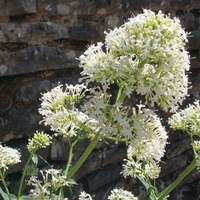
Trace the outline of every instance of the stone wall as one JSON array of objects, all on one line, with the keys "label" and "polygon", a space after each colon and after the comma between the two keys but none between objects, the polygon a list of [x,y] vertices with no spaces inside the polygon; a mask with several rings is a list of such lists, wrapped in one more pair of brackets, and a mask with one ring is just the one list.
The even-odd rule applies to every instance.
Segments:
[{"label": "stone wall", "polygon": [[[191,72],[189,76],[192,83],[193,87],[190,91],[190,99],[200,98],[199,88],[200,74],[200,1],[196,0],[92,0],[81,0],[77,1],[67,0],[0,0],[0,98],[0,140],[1,142],[20,147],[24,153],[25,158],[27,154],[25,149],[27,138],[37,130],[44,130],[49,131],[40,123],[41,117],[38,113],[40,93],[50,89],[59,82],[64,83],[76,83],[79,77],[80,70],[78,67],[78,62],[76,58],[82,54],[88,45],[104,40],[104,30],[108,30],[120,25],[129,17],[135,14],[142,12],[143,7],[155,11],[161,10],[165,13],[169,13],[180,18],[183,26],[188,31],[193,31],[195,37],[190,37],[188,48],[192,58],[191,63]],[[141,186],[136,180],[123,180],[119,174],[121,167],[121,162],[126,154],[126,148],[121,144],[117,145],[100,143],[92,154],[89,159],[77,175],[77,179],[81,183],[79,187],[83,187],[87,191],[95,195],[95,199],[105,199],[110,189],[116,186],[123,186],[138,193],[143,190]],[[173,178],[191,161],[191,151],[188,138],[181,133],[170,136],[171,147],[167,150],[166,161],[163,165],[162,177],[160,180],[160,186],[168,185]],[[200,174],[195,170],[172,195],[171,199],[191,199],[191,193],[195,199],[200,199],[199,186]],[[58,139],[53,142],[51,149],[41,152],[51,163],[61,165],[67,159],[66,155],[67,147],[66,142]],[[76,156],[78,157],[87,144],[87,141],[76,150]],[[20,170],[21,166],[11,170],[15,172]],[[74,199],[77,199],[75,191]],[[41,166],[45,163],[41,162]]]}]

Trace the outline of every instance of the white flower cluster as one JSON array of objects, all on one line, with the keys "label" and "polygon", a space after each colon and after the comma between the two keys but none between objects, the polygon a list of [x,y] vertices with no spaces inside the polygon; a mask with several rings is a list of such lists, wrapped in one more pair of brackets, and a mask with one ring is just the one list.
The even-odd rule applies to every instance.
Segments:
[{"label": "white flower cluster", "polygon": [[60,84],[49,91],[43,94],[41,98],[42,104],[41,102],[41,107],[39,110],[40,114],[44,116],[44,120],[46,121],[50,120],[51,117],[54,113],[55,112],[62,110],[67,107],[67,108],[72,109],[75,103],[79,102],[83,97],[86,90],[86,86],[84,84],[70,85],[66,84],[64,90],[64,86]]},{"label": "white flower cluster", "polygon": [[20,157],[21,159],[21,155],[20,152],[15,149],[5,146],[2,146],[0,143],[0,169],[2,169],[4,171],[8,169],[8,167],[17,163],[21,162]]},{"label": "white flower cluster", "polygon": [[84,191],[82,191],[79,196],[79,199],[77,200],[92,200],[92,199],[91,195],[87,193]]},{"label": "white flower cluster", "polygon": [[193,105],[191,104],[186,108],[177,112],[169,119],[169,123],[172,129],[177,130],[181,130],[185,131],[191,135],[195,135],[200,136],[200,108],[199,101],[195,101]]},{"label": "white flower cluster", "polygon": [[116,188],[112,190],[110,195],[108,196],[108,200],[138,200],[138,198],[134,196],[131,192],[121,189],[118,189]]},{"label": "white flower cluster", "polygon": [[102,90],[96,88],[96,90],[91,90],[92,94],[89,99],[83,106],[82,108],[85,112],[90,118],[95,120],[99,128],[99,131],[101,135],[101,137],[108,138],[112,138],[116,141],[118,141],[122,140],[128,143],[131,139],[132,140],[134,136],[133,133],[134,128],[131,124],[132,119],[129,116],[129,112],[130,108],[124,106],[120,103],[116,103],[112,105],[110,103],[110,96],[107,94],[102,92]]},{"label": "white flower cluster", "polygon": [[[61,170],[51,169],[47,169],[49,170],[43,170],[45,171],[40,170],[41,176],[42,174],[42,180],[39,180],[37,176],[35,175],[31,176],[28,182],[28,185],[33,187],[34,188],[30,190],[30,196],[34,198],[35,199],[39,199],[50,200],[48,199],[55,200],[59,200],[59,196],[55,194],[58,190],[60,188],[63,186],[69,186],[69,182],[65,180],[68,178],[66,176],[62,174]],[[67,200],[67,198],[63,199],[62,197],[62,200]]]},{"label": "white flower cluster", "polygon": [[41,99],[42,100],[41,107],[38,112],[43,116],[43,120],[45,125],[49,125],[52,131],[54,131],[56,135],[60,135],[66,137],[70,137],[77,136],[78,133],[82,131],[90,131],[96,127],[96,122],[92,119],[91,119],[85,114],[77,109],[74,105],[77,103],[85,96],[86,86],[82,84],[78,84],[74,86],[66,84],[66,89],[64,90],[62,85],[57,86],[50,91],[46,93],[44,93]]},{"label": "white flower cluster", "polygon": [[165,110],[171,109],[175,111],[179,103],[181,103],[187,94],[188,84],[188,80],[185,71],[189,70],[189,56],[185,48],[185,42],[187,42],[185,31],[181,27],[180,22],[177,18],[171,19],[170,16],[166,16],[160,12],[157,14],[148,10],[144,10],[144,13],[131,18],[124,24],[120,27],[113,30],[106,34],[105,43],[97,43],[97,45],[91,45],[80,58],[80,67],[83,68],[82,75],[86,76],[88,82],[95,81],[100,83],[103,85],[109,85],[113,83],[117,84],[119,88],[123,88],[125,94],[129,96],[134,91],[145,96],[147,102],[149,102],[153,105],[155,103]]},{"label": "white flower cluster", "polygon": [[135,113],[134,123],[133,126],[135,129],[134,134],[135,132],[135,138],[129,146],[127,152],[127,157],[126,162],[123,166],[123,174],[125,177],[128,176],[136,177],[138,174],[140,177],[154,179],[158,178],[160,170],[159,163],[164,155],[168,136],[157,115],[152,112],[151,110],[143,108],[143,110],[141,105],[139,108],[138,114]]}]

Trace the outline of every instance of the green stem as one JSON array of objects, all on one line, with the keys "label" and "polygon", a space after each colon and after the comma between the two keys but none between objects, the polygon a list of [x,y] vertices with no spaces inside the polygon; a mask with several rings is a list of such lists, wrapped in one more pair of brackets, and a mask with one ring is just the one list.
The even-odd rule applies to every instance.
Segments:
[{"label": "green stem", "polygon": [[[66,174],[67,176],[69,169],[72,159],[73,152],[73,148],[77,142],[76,140],[72,145],[70,141],[69,143],[70,149],[69,151],[68,160],[65,170],[65,176]],[[62,199],[63,193],[63,185],[60,189],[59,194],[59,198],[57,199]]]},{"label": "green stem", "polygon": [[4,176],[1,170],[0,171],[0,177],[5,190],[8,196],[10,193],[8,189],[7,185],[5,181]]},{"label": "green stem", "polygon": [[98,142],[98,140],[99,134],[96,134],[96,135],[89,145],[79,159],[68,174],[67,176],[67,180],[71,179],[78,170],[82,165],[91,153],[93,149],[94,149]]},{"label": "green stem", "polygon": [[174,182],[165,189],[160,193],[159,192],[158,199],[159,200],[163,200],[163,198],[167,196],[182,180],[192,171],[196,168],[196,159],[194,159],[190,165],[176,178]]},{"label": "green stem", "polygon": [[68,160],[65,171],[65,175],[67,175],[69,170],[70,165],[72,160],[73,150],[73,146],[70,146],[69,155],[68,156]]},{"label": "green stem", "polygon": [[127,95],[123,93],[123,87],[120,87],[118,91],[117,98],[116,99],[116,103],[119,102],[123,103],[123,101],[126,96]]},{"label": "green stem", "polygon": [[18,200],[20,198],[22,191],[24,182],[28,167],[29,164],[33,155],[33,153],[31,153],[26,163],[22,173],[22,177],[21,178],[19,187],[18,192]]}]

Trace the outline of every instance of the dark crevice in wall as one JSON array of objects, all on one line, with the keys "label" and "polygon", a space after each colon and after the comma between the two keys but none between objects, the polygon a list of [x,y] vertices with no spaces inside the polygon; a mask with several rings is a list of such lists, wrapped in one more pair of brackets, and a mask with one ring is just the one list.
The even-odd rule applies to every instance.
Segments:
[{"label": "dark crevice in wall", "polygon": [[26,42],[16,42],[18,43],[12,42],[5,42],[7,43],[0,42],[0,50],[10,52],[19,51],[17,50],[23,49],[29,46],[28,45]]},{"label": "dark crevice in wall", "polygon": [[50,46],[64,47],[69,48],[75,50],[79,50],[86,49],[87,45],[88,45],[92,42],[91,41],[87,41],[75,40],[71,39],[59,38],[59,39],[51,41],[47,41],[46,44]]}]

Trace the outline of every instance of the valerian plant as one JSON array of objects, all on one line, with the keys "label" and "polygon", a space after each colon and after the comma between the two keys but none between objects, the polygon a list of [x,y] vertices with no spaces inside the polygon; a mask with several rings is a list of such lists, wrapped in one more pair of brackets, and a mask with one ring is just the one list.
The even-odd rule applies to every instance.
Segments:
[{"label": "valerian plant", "polygon": [[[166,200],[170,193],[182,180],[190,172],[200,166],[200,144],[198,140],[200,127],[200,107],[197,101],[184,110],[178,110],[188,92],[188,79],[186,74],[190,66],[190,59],[185,47],[187,40],[187,34],[181,26],[179,19],[164,15],[161,11],[156,13],[146,10],[141,14],[132,17],[120,27],[105,33],[105,42],[89,46],[79,59],[82,72],[81,84],[73,85],[59,85],[42,95],[41,99],[42,103],[39,112],[43,117],[42,121],[53,132],[52,136],[42,132],[36,132],[33,138],[29,140],[27,147],[30,155],[24,168],[17,195],[11,194],[5,180],[8,167],[20,161],[20,153],[16,150],[6,150],[10,147],[0,146],[1,163],[0,168],[0,176],[3,187],[0,192],[5,200],[17,199],[62,200],[67,200],[74,184],[73,177],[85,161],[100,140],[119,142],[124,142],[127,146],[127,157],[124,161],[122,173],[124,177],[138,178],[147,190],[147,200]],[[159,114],[158,110],[172,113],[169,124],[173,130],[180,129],[189,133],[194,154],[194,159],[191,163],[172,184],[162,191],[158,191],[156,184],[161,169],[159,164],[165,153],[168,136]],[[37,165],[37,150],[49,146],[52,138],[57,136],[65,138],[69,145],[68,160],[64,169],[57,169],[51,168],[43,170],[33,170],[32,163]],[[111,200],[134,200],[139,199],[130,192],[116,187],[107,198]],[[90,143],[75,164],[72,161],[74,148],[82,139],[89,139]],[[89,193],[82,191],[78,200],[93,200]],[[32,187],[27,195],[23,189],[25,184]],[[133,98],[137,99],[137,104],[132,103],[128,104]],[[114,84],[115,92],[111,91]]]}]

